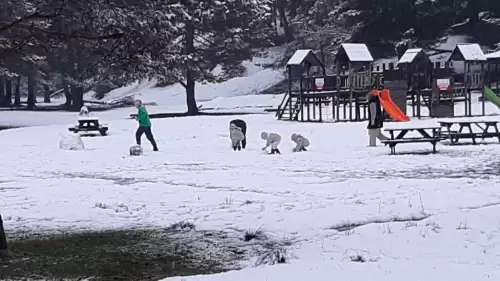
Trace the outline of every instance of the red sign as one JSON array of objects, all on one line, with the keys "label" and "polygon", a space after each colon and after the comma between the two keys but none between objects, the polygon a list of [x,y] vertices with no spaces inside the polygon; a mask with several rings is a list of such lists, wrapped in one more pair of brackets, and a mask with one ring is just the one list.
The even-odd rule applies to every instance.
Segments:
[{"label": "red sign", "polygon": [[450,88],[450,79],[437,79],[436,83],[437,85],[437,89],[440,91],[448,91]]},{"label": "red sign", "polygon": [[316,89],[321,90],[323,89],[324,85],[324,78],[315,78],[315,85]]}]

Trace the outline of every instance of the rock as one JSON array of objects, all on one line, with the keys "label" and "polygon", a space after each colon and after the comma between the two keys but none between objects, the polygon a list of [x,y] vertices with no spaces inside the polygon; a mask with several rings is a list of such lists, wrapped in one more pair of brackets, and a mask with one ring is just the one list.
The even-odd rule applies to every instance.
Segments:
[{"label": "rock", "polygon": [[141,146],[139,145],[134,145],[130,147],[129,151],[131,156],[139,156],[143,154],[143,150]]},{"label": "rock", "polygon": [[63,135],[61,140],[59,144],[60,149],[67,150],[85,150],[85,147],[82,138],[77,134],[67,134]]}]

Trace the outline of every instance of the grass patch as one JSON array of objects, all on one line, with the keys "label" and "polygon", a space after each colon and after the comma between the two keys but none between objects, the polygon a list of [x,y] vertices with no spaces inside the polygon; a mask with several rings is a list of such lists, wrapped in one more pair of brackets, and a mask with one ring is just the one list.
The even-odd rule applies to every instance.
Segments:
[{"label": "grass patch", "polygon": [[51,236],[27,237],[9,242],[10,257],[0,260],[0,280],[10,279],[19,280],[29,278],[66,278],[75,279],[85,277],[92,277],[96,280],[156,280],[172,276],[217,273],[225,270],[224,266],[216,260],[200,260],[200,256],[194,256],[191,252],[188,245],[181,248],[172,246],[178,242],[158,231],[110,231],[106,232],[73,234]]}]

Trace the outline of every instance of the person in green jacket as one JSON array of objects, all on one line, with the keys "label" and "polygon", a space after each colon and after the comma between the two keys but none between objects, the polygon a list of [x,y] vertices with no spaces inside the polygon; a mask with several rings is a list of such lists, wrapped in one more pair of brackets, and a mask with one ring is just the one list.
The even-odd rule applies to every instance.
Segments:
[{"label": "person in green jacket", "polygon": [[151,123],[148,112],[146,110],[143,105],[141,100],[136,100],[135,102],[135,106],[138,110],[138,113],[136,119],[139,123],[139,127],[136,132],[136,141],[137,145],[141,145],[141,138],[143,134],[145,134],[147,139],[149,140],[153,147],[153,151],[158,151],[157,145],[152,133],[151,128]]}]

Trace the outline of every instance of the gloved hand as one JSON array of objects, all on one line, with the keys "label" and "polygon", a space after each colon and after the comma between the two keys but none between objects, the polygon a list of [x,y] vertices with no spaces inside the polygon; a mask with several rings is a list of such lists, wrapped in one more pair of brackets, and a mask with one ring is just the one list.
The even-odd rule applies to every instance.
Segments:
[{"label": "gloved hand", "polygon": [[262,151],[266,151],[266,149],[268,148],[264,147],[263,146]]},{"label": "gloved hand", "polygon": [[297,152],[297,149],[295,148],[293,148],[293,152]]}]

